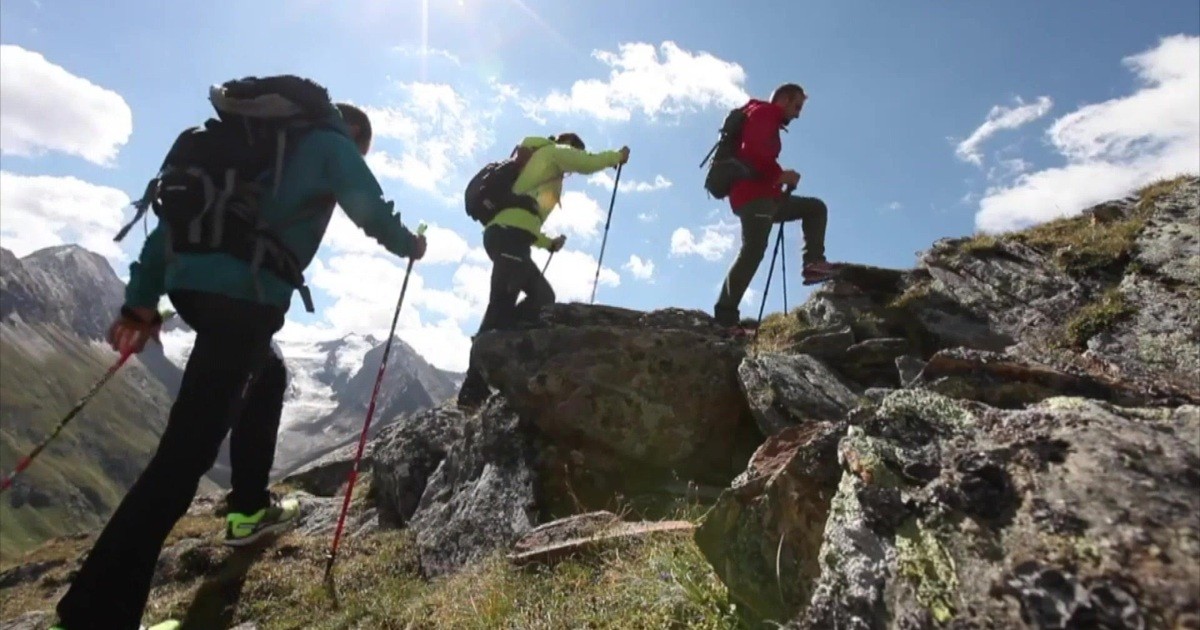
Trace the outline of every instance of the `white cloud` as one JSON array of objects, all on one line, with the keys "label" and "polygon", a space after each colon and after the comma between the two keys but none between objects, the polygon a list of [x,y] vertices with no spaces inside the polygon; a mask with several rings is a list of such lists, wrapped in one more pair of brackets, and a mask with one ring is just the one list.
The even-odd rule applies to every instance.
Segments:
[{"label": "white cloud", "polygon": [[636,255],[631,255],[628,261],[622,267],[630,272],[633,277],[640,280],[651,280],[653,276],[655,268],[653,261],[648,259],[644,260],[640,257]]},{"label": "white cloud", "polygon": [[[0,242],[20,257],[44,247],[73,243],[105,256],[116,266],[127,258],[113,238],[122,226],[133,215],[124,213],[130,202],[129,196],[118,189],[92,184],[73,177],[29,176],[0,171],[0,216],[4,217],[0,229]],[[127,241],[137,239],[141,234],[142,227],[136,225],[127,236]],[[150,217],[148,227],[153,227],[154,219]]]},{"label": "white cloud", "polygon": [[651,213],[642,212],[637,215],[638,220],[645,223],[649,223],[654,222],[657,218],[657,214]]},{"label": "white cloud", "polygon": [[1135,188],[1164,176],[1200,172],[1200,59],[1200,37],[1180,35],[1162,38],[1155,47],[1122,60],[1137,76],[1142,86],[1129,95],[1085,106],[1056,120],[1047,132],[1049,142],[1066,160],[1066,165],[1021,174],[1011,184],[988,189],[976,215],[976,227],[984,232],[1018,229],[1045,220],[1076,213],[1089,206],[1127,194]]},{"label": "white cloud", "polygon": [[433,83],[414,82],[397,85],[404,97],[400,104],[392,107],[362,107],[372,120],[372,128],[377,139],[401,140],[403,147],[398,155],[385,149],[373,150],[366,160],[380,178],[401,180],[411,187],[439,196],[449,204],[458,201],[461,194],[451,176],[458,174],[460,168],[474,159],[479,151],[491,145],[493,141],[489,122],[497,113],[473,105],[450,85]]},{"label": "white cloud", "polygon": [[892,201],[887,205],[887,209],[891,211],[898,211],[903,208],[903,204],[898,201]]},{"label": "white cloud", "polygon": [[601,208],[598,202],[585,193],[576,191],[567,191],[561,196],[560,207],[555,209],[543,226],[543,232],[553,237],[557,232],[577,237],[587,243],[601,232],[606,217],[606,210]]},{"label": "white cloud", "polygon": [[524,103],[526,113],[537,120],[543,111],[558,114],[578,113],[589,115],[602,120],[629,120],[635,110],[652,120],[662,114],[676,115],[712,106],[731,107],[744,103],[749,97],[743,86],[746,79],[746,72],[739,64],[726,61],[706,52],[689,52],[671,41],[665,41],[657,50],[652,43],[622,43],[617,52],[596,50],[591,55],[611,68],[607,80],[587,79],[576,81],[567,93],[554,90],[543,99]]},{"label": "white cloud", "polygon": [[[585,302],[590,300],[597,270],[597,259],[593,256],[578,250],[564,249],[556,253],[546,272],[546,276],[556,293],[556,300],[560,302],[581,301]],[[603,303],[602,287],[617,287],[620,283],[619,273],[608,267],[600,267],[596,300]],[[549,255],[546,250],[535,248],[531,256],[540,269],[544,267]]]},{"label": "white cloud", "polygon": [[[647,192],[665,189],[672,186],[672,182],[660,174],[655,176],[654,182],[645,182],[630,180],[620,182],[620,192]],[[602,187],[608,191],[612,191],[615,178],[607,172],[601,171],[588,177],[587,181],[590,184]]]},{"label": "white cloud", "polygon": [[127,142],[132,132],[132,113],[124,99],[114,91],[98,86],[49,61],[42,55],[15,45],[1,45],[0,50],[0,153],[30,157],[53,151],[77,156],[99,165],[112,166],[120,148]]},{"label": "white cloud", "polygon": [[967,139],[960,142],[956,149],[956,155],[963,160],[978,165],[982,164],[981,144],[1000,131],[1014,129],[1039,119],[1049,112],[1053,104],[1052,100],[1047,96],[1040,96],[1034,103],[1026,104],[1017,96],[1015,106],[1009,107],[998,105],[992,107],[985,120]]},{"label": "white cloud", "polygon": [[670,252],[672,256],[697,255],[709,261],[715,261],[720,259],[734,247],[736,224],[720,222],[701,227],[701,235],[698,239],[689,228],[678,227],[671,236]]}]

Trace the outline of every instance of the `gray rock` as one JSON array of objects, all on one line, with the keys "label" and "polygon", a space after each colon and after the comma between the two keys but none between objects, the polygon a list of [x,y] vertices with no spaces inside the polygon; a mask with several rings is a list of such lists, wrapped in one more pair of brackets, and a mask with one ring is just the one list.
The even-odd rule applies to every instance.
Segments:
[{"label": "gray rock", "polygon": [[444,575],[509,547],[536,524],[535,474],[535,455],[528,427],[524,427],[518,415],[499,397],[493,397],[480,413],[469,418],[464,427],[461,440],[455,443],[429,479],[422,497],[408,525],[415,534],[422,573],[429,578]]},{"label": "gray rock", "polygon": [[32,611],[8,620],[0,621],[0,630],[42,630],[50,626],[56,619],[55,614],[51,611]]},{"label": "gray rock", "polygon": [[403,526],[411,517],[423,495],[428,481],[454,443],[460,440],[467,420],[455,406],[447,404],[440,407],[406,416],[384,430],[372,444],[373,463],[372,467],[373,493],[384,524],[397,527]]},{"label": "gray rock", "polygon": [[813,420],[824,420],[840,418],[857,402],[857,397],[845,382],[817,359],[807,355],[761,354],[744,359],[738,370],[742,387],[758,425],[764,436],[769,436],[785,428]]},{"label": "gray rock", "polygon": [[902,387],[912,387],[918,380],[922,371],[926,367],[926,362],[917,357],[910,355],[902,355],[895,358],[894,362],[896,367],[900,383]]},{"label": "gray rock", "polygon": [[805,337],[796,344],[792,351],[798,354],[806,354],[820,358],[827,358],[841,356],[855,341],[854,333],[848,325],[828,332],[816,332]]}]

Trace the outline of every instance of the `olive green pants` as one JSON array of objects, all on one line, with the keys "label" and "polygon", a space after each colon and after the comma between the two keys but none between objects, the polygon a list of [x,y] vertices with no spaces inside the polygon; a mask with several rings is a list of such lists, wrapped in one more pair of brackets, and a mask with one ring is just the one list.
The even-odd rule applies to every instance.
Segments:
[{"label": "olive green pants", "polygon": [[737,324],[740,318],[738,307],[764,256],[773,226],[780,223],[800,220],[804,239],[803,256],[804,264],[823,261],[827,214],[826,204],[818,198],[790,195],[778,200],[762,199],[747,203],[737,211],[741,225],[741,247],[729,270],[714,309],[714,315],[719,324],[731,326]]}]

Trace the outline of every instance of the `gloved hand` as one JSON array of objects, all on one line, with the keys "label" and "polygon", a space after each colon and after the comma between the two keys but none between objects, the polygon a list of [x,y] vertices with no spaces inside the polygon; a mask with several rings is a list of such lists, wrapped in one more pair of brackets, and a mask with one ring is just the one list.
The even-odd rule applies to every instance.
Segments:
[{"label": "gloved hand", "polygon": [[556,252],[562,249],[565,243],[566,239],[566,235],[560,235],[551,241],[549,248],[548,248],[550,252]]},{"label": "gloved hand", "polygon": [[134,307],[122,306],[119,314],[108,331],[108,342],[113,349],[121,354],[132,353],[140,353],[144,348],[146,343],[152,338],[161,345],[159,335],[164,320],[161,314],[153,309],[145,307]]}]

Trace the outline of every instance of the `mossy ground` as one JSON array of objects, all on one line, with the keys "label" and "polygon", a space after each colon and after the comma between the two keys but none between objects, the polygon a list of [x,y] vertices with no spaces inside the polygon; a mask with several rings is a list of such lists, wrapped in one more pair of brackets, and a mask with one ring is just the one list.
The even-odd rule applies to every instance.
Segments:
[{"label": "mossy ground", "polygon": [[[322,580],[330,539],[291,532],[263,550],[230,550],[220,545],[221,519],[208,515],[184,517],[173,531],[167,545],[186,538],[198,538],[202,543],[179,560],[185,575],[155,590],[146,613],[146,620],[186,619],[185,627],[225,627],[252,620],[260,630],[290,629],[565,628],[738,628],[737,612],[723,586],[686,531],[611,545],[599,553],[549,566],[515,567],[500,553],[454,576],[429,581],[419,576],[416,549],[409,531],[390,530],[355,539],[343,538],[334,572],[336,602]],[[32,552],[23,562],[58,559],[65,561],[36,582],[4,590],[0,599],[0,618],[8,619],[30,610],[51,610],[76,556],[87,550],[88,539],[57,539]]]}]

